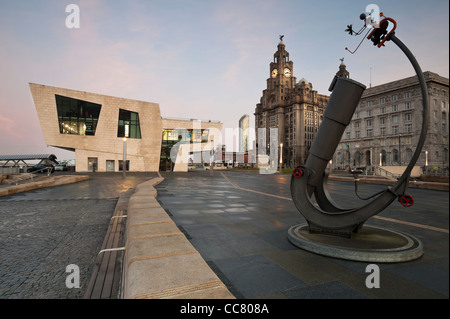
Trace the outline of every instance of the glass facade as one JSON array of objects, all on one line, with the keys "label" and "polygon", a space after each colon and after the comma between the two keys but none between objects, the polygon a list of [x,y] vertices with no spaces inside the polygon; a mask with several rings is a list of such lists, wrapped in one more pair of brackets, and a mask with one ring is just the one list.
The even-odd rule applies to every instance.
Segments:
[{"label": "glass facade", "polygon": [[133,112],[121,109],[119,109],[119,113],[118,130],[117,137],[121,137],[141,139],[141,133],[140,128],[139,115],[137,112]]},{"label": "glass facade", "polygon": [[88,135],[94,136],[101,109],[101,105],[81,100],[58,95],[55,95],[60,131],[61,134]]},{"label": "glass facade", "polygon": [[197,130],[189,129],[164,129],[162,133],[161,155],[160,160],[160,170],[165,171],[171,171],[173,167],[172,160],[170,154],[172,147],[179,142],[186,143],[204,143],[208,142],[209,130],[207,129]]}]

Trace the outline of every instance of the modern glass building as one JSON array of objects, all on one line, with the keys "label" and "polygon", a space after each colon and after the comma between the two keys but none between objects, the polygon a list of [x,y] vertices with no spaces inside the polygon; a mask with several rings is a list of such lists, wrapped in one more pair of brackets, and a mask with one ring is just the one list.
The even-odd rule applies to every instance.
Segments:
[{"label": "modern glass building", "polygon": [[177,144],[181,144],[208,143],[209,137],[209,129],[163,129],[161,146],[160,169],[162,171],[169,171],[173,169],[174,164],[171,155],[172,148]]},{"label": "modern glass building", "polygon": [[90,135],[95,135],[95,132],[99,116],[101,109],[101,105],[67,97],[55,94],[56,106],[57,106],[58,120],[61,134]]},{"label": "modern glass building", "polygon": [[155,171],[161,170],[187,171],[189,155],[196,151],[202,152],[216,146],[220,139],[222,123],[215,121],[203,121],[191,119],[178,119],[162,118],[158,104],[54,87],[30,83],[30,88],[46,144],[75,152],[76,170],[80,172],[94,171],[105,172],[114,172],[121,171],[124,167],[130,171]]}]

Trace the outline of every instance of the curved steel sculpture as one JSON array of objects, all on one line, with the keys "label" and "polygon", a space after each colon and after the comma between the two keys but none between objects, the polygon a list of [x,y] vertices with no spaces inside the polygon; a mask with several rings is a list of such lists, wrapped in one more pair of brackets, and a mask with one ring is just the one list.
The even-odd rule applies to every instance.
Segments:
[{"label": "curved steel sculpture", "polygon": [[[384,46],[386,41],[392,41],[402,50],[411,63],[418,77],[422,94],[423,118],[421,133],[414,153],[407,167],[402,175],[394,185],[372,196],[372,200],[361,207],[351,208],[343,208],[338,206],[331,197],[327,185],[327,175],[325,171],[327,165],[333,155],[345,129],[349,123],[365,89],[365,85],[344,77],[335,78],[330,87],[332,93],[324,113],[322,122],[310,149],[310,153],[304,166],[300,166],[294,170],[291,179],[291,194],[296,207],[308,222],[309,232],[333,234],[348,237],[360,231],[364,223],[371,217],[378,214],[390,205],[396,198],[404,206],[409,207],[413,202],[412,196],[406,194],[411,172],[419,157],[425,141],[429,119],[427,86],[421,68],[412,53],[395,35],[396,21],[385,16],[381,21],[379,27],[372,30],[367,37],[378,47]],[[390,31],[387,31],[390,22],[393,26]],[[351,24],[347,30],[352,36]],[[316,206],[312,200],[312,194],[315,198]],[[364,14],[359,17],[364,20]],[[360,34],[364,27],[356,34]]]}]

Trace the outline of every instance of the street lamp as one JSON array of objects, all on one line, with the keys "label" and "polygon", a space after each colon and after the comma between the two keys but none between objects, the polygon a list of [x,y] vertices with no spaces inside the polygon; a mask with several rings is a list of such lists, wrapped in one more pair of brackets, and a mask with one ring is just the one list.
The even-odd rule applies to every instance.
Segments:
[{"label": "street lamp", "polygon": [[214,140],[211,140],[210,145],[210,176],[213,176],[214,162]]},{"label": "street lamp", "polygon": [[122,162],[123,178],[127,177],[126,176],[126,159],[127,143],[127,139],[125,136],[123,139],[123,164]]},{"label": "street lamp", "polygon": [[428,162],[428,151],[425,151],[425,174],[427,174]]},{"label": "street lamp", "polygon": [[283,143],[280,143],[280,173],[282,173],[282,159],[283,153],[282,151],[283,147]]},{"label": "street lamp", "polygon": [[382,164],[382,153],[379,153],[379,165],[381,168]]}]

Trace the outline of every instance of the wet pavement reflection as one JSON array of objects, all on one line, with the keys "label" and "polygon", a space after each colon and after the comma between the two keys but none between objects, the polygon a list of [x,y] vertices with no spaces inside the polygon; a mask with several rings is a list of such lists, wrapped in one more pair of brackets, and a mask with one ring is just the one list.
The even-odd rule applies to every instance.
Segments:
[{"label": "wet pavement reflection", "polygon": [[[405,232],[418,237],[425,245],[425,255],[421,259],[407,263],[382,265],[382,289],[368,289],[365,285],[366,275],[365,271],[366,263],[347,261],[318,255],[296,248],[287,240],[287,231],[291,226],[306,222],[292,202],[290,192],[290,174],[280,174],[264,175],[257,172],[229,171],[215,171],[212,177],[208,171],[197,171],[186,173],[160,173],[166,179],[157,186],[158,199],[163,207],[211,267],[237,298],[448,298],[448,192],[412,189],[408,192],[416,198],[416,205],[407,209],[396,202],[378,215],[392,219],[371,218],[367,223],[372,225]],[[333,199],[343,207],[358,207],[365,203],[354,194],[354,182],[329,181],[328,186]],[[359,190],[362,196],[370,195],[388,186],[365,184]],[[441,232],[420,227],[421,225],[440,227]]]}]

